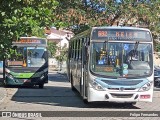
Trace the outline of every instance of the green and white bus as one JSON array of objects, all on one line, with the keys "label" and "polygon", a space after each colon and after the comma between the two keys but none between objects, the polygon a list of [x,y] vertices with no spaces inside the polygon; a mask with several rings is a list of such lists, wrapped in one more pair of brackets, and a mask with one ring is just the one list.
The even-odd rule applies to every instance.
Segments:
[{"label": "green and white bus", "polygon": [[128,27],[112,26],[110,27],[94,27],[75,36],[70,40],[67,64],[68,70],[67,68],[68,77],[71,83],[71,87],[74,91],[76,89],[81,95],[84,101],[86,102],[101,101],[118,102],[132,104],[138,101],[142,101],[151,102],[153,95],[154,74],[153,63],[153,41],[152,36],[150,30],[144,28]]},{"label": "green and white bus", "polygon": [[4,81],[5,85],[39,85],[39,88],[43,88],[44,87],[44,83],[48,83],[48,58],[47,45],[47,41],[45,38],[29,37],[21,37],[20,40],[12,43],[14,49],[11,49],[9,58],[5,60],[5,79]]}]

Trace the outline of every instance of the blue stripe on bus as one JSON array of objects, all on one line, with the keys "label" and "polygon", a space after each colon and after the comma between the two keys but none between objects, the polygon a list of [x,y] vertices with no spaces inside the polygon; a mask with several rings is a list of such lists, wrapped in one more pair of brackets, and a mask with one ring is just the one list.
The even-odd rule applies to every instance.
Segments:
[{"label": "blue stripe on bus", "polygon": [[[130,82],[127,84],[121,84],[124,83],[124,80],[116,80],[118,79],[112,80],[114,79],[110,80],[112,79],[107,79],[107,80],[103,78],[101,78],[103,79],[99,78],[95,80],[103,86],[107,88],[123,87],[126,88],[140,88],[141,87],[148,82],[150,81],[146,79],[142,79],[134,80],[135,79],[131,80],[125,80],[125,83]],[[104,81],[113,81],[116,83],[114,84],[106,84],[108,83]],[[139,83],[135,84],[128,84],[132,82],[133,82],[133,83],[137,81],[139,81]]]}]

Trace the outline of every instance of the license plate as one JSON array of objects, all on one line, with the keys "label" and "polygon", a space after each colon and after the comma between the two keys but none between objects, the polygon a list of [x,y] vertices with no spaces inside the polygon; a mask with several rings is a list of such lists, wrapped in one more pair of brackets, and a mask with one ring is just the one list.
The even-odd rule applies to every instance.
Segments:
[{"label": "license plate", "polygon": [[31,82],[31,80],[25,79],[24,82]]}]

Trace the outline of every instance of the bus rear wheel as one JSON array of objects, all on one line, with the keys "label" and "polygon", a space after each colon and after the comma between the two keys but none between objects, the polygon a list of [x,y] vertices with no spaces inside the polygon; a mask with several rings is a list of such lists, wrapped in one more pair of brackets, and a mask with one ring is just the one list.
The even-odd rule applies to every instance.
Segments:
[{"label": "bus rear wheel", "polygon": [[72,91],[76,91],[76,89],[73,85],[72,80],[71,83],[71,87]]},{"label": "bus rear wheel", "polygon": [[39,84],[39,88],[44,88],[44,84],[42,83],[43,84]]},{"label": "bus rear wheel", "polygon": [[72,91],[76,91],[75,87],[73,85],[73,78],[71,74],[71,87]]}]

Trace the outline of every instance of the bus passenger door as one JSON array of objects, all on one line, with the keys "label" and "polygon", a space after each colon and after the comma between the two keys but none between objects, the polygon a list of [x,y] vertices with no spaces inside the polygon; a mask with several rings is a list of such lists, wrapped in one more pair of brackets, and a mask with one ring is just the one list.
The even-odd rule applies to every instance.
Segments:
[{"label": "bus passenger door", "polygon": [[80,55],[80,39],[79,39],[76,41],[77,43],[76,47],[77,45],[76,49],[77,47],[76,52],[76,72],[75,70],[76,74],[76,88],[80,93],[80,87],[81,89],[80,85],[81,87],[80,83],[81,79],[80,81],[81,77],[81,62],[80,58],[81,60]]},{"label": "bus passenger door", "polygon": [[74,88],[76,88],[79,92],[80,90],[80,86],[77,73],[78,69],[77,71],[78,65],[78,40],[75,40],[74,43],[74,55],[72,63],[73,65],[72,73],[73,79],[72,77],[73,81],[73,83],[72,81]]},{"label": "bus passenger door", "polygon": [[76,62],[76,40],[74,40],[73,45],[73,56],[71,60],[71,67],[72,71],[71,72],[71,78],[72,76],[71,80],[72,79],[71,83],[75,89],[76,87],[76,67],[77,69],[76,65],[77,67]]},{"label": "bus passenger door", "polygon": [[81,73],[81,94],[83,97],[83,99],[86,99],[87,97],[87,53],[88,55],[87,50],[87,45],[88,47],[87,43],[88,45],[87,40],[88,39],[84,39],[82,42],[82,48],[81,52],[83,52],[81,54],[82,58]]}]

